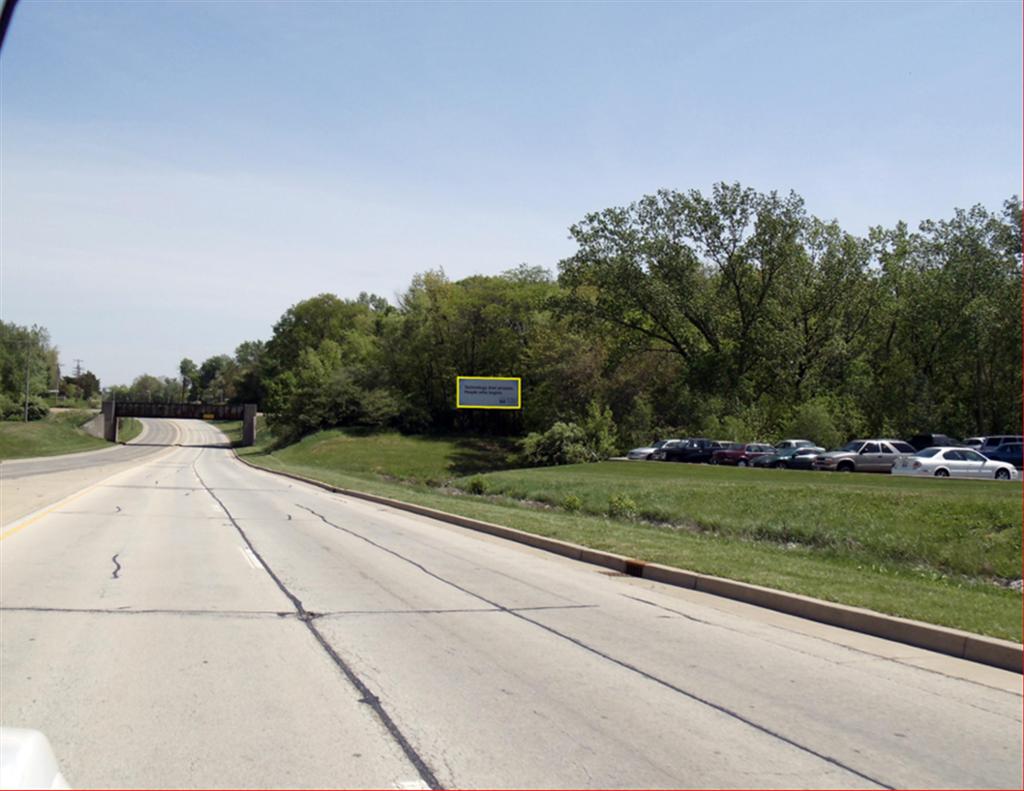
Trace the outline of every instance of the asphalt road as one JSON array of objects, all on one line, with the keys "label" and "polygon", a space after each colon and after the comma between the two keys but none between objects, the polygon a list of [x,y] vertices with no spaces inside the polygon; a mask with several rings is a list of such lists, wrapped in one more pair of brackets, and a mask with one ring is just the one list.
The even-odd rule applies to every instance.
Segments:
[{"label": "asphalt road", "polygon": [[169,421],[177,444],[137,461],[41,513],[7,525],[0,534],[0,722],[46,732],[71,786],[136,787],[831,787],[1022,787],[1021,676],[689,591],[665,587],[249,469],[233,459],[214,428],[197,421]]}]

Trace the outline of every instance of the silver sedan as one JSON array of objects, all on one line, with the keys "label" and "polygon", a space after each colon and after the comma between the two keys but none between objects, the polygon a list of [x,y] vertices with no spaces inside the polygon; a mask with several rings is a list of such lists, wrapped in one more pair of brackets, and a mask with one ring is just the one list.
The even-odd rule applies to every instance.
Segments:
[{"label": "silver sedan", "polygon": [[903,455],[898,458],[891,471],[895,475],[973,478],[1004,480],[1015,480],[1018,476],[1017,470],[1013,465],[989,459],[976,451],[963,447],[928,447],[912,455]]},{"label": "silver sedan", "polygon": [[665,440],[660,440],[656,442],[651,446],[631,449],[626,456],[630,460],[648,460],[654,452],[663,448],[672,446],[679,443],[680,439],[669,439]]}]

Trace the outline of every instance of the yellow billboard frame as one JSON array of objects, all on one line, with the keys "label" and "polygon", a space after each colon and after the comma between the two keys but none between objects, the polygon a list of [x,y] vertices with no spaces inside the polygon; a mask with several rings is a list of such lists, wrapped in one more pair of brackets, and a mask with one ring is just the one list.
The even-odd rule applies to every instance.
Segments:
[{"label": "yellow billboard frame", "polygon": [[[521,377],[466,376],[457,376],[456,393],[457,408],[462,409],[483,409],[506,410],[520,410],[522,407],[522,381]],[[517,385],[517,404],[514,406],[490,406],[470,405],[462,406],[460,398],[460,384],[463,379],[476,380],[505,381],[514,381]]]}]

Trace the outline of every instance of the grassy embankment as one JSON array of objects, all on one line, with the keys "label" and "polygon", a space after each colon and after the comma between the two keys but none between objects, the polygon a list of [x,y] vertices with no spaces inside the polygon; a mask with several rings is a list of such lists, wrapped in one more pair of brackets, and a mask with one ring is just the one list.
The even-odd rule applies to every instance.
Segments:
[{"label": "grassy embankment", "polygon": [[285,470],[340,486],[379,494],[639,558],[1017,641],[1021,639],[1021,594],[1000,584],[1021,574],[1021,492],[1019,483],[907,479],[888,476],[723,468],[694,465],[613,462],[542,469],[509,469],[504,446],[487,441],[406,437],[395,434],[362,435],[329,430],[276,450],[264,431],[257,446],[238,450],[247,460],[268,468]]},{"label": "grassy embankment", "polygon": [[14,421],[0,422],[0,459],[12,459],[54,455],[99,449],[109,445],[104,440],[91,436],[79,427],[93,417],[92,413],[85,411],[70,411],[72,412],[53,413],[42,419],[28,422]]},{"label": "grassy embankment", "polygon": [[142,423],[137,418],[119,418],[118,437],[118,442],[123,443],[129,442],[137,437],[142,431]]},{"label": "grassy embankment", "polygon": [[[0,460],[50,456],[101,449],[111,445],[104,440],[88,434],[80,427],[93,417],[95,412],[77,411],[50,413],[46,418],[29,422],[9,421],[0,422]],[[142,423],[134,418],[122,418],[118,435],[119,442],[126,442],[138,436],[142,430]]]}]

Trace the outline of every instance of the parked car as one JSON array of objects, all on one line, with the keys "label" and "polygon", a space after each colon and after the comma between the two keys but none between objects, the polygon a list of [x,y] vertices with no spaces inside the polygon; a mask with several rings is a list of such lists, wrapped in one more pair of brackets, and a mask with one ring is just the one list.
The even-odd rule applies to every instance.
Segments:
[{"label": "parked car", "polygon": [[653,459],[662,461],[692,463],[705,463],[709,461],[713,452],[719,448],[721,443],[707,438],[689,438],[669,448],[663,448],[651,455]]},{"label": "parked car", "polygon": [[1018,470],[1024,469],[1024,444],[1018,443],[1010,443],[1001,445],[996,449],[985,452],[984,455],[990,459],[1011,464]]},{"label": "parked car", "polygon": [[789,447],[781,450],[777,448],[775,453],[763,455],[753,459],[752,467],[768,468],[811,469],[814,457],[825,452],[825,448],[811,445],[812,446]]},{"label": "parked car", "polygon": [[964,445],[973,449],[979,449],[984,442],[985,437],[969,437],[964,440]]},{"label": "parked car", "polygon": [[786,461],[785,467],[789,469],[800,470],[812,470],[814,460],[817,456],[825,452],[824,448],[817,446],[813,446],[809,448],[799,448],[796,453]]},{"label": "parked car", "polygon": [[805,447],[817,447],[813,441],[802,439],[784,439],[774,445],[774,448],[779,451],[792,448]]},{"label": "parked car", "polygon": [[664,447],[667,447],[683,441],[679,439],[663,439],[655,442],[652,446],[636,448],[628,451],[627,458],[631,460],[647,460],[656,451]]},{"label": "parked car", "polygon": [[710,462],[714,464],[744,466],[749,466],[753,460],[760,456],[768,455],[774,452],[775,448],[771,445],[759,443],[735,443],[724,449],[716,450],[711,455]]},{"label": "parked car", "polygon": [[994,450],[1005,444],[1018,444],[1024,442],[1024,436],[1018,435],[997,435],[985,437],[983,443],[978,450],[985,455],[990,451]]},{"label": "parked car", "polygon": [[889,473],[899,454],[912,455],[917,450],[907,443],[900,440],[884,439],[863,440],[859,439],[848,443],[840,449],[816,456],[813,461],[813,469],[818,470],[845,472],[878,472]]},{"label": "parked car", "polygon": [[1018,477],[1017,469],[1011,464],[992,460],[971,448],[961,447],[931,447],[920,450],[911,455],[900,455],[891,471],[895,475],[973,478],[980,478],[1000,480],[1012,480]]},{"label": "parked car", "polygon": [[942,446],[943,447],[956,447],[965,446],[964,444],[953,438],[943,434],[921,434],[911,438],[908,443],[918,450],[930,447]]}]

